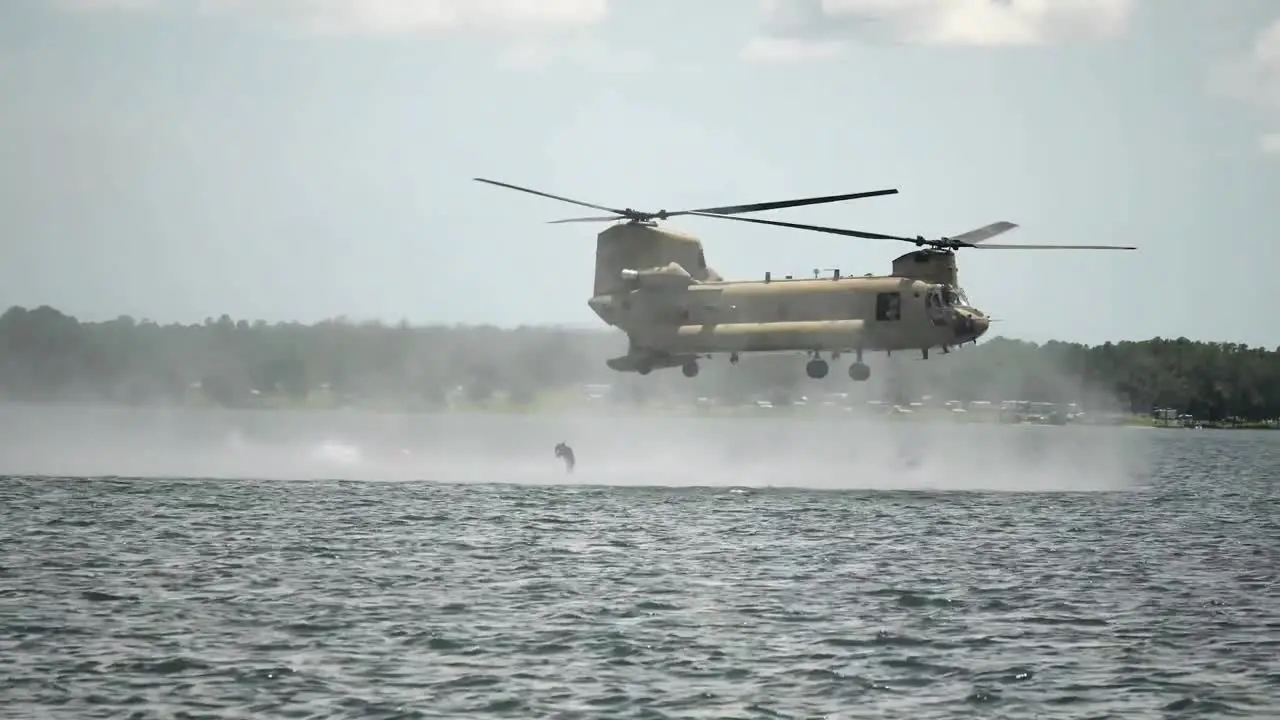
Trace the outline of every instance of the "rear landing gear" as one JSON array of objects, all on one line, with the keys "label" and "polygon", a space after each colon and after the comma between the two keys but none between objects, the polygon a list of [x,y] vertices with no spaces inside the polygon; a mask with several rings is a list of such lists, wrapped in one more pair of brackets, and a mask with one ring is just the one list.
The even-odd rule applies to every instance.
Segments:
[{"label": "rear landing gear", "polygon": [[682,372],[685,377],[691,378],[696,377],[699,373],[700,368],[696,360],[687,360],[682,366]]}]

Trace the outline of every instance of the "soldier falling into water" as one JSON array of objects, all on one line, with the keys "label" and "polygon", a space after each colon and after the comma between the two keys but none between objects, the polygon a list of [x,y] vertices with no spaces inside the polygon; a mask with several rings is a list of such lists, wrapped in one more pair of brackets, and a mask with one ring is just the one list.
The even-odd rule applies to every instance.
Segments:
[{"label": "soldier falling into water", "polygon": [[555,447],[555,456],[565,462],[566,473],[572,473],[576,464],[574,452],[565,442],[560,442]]}]

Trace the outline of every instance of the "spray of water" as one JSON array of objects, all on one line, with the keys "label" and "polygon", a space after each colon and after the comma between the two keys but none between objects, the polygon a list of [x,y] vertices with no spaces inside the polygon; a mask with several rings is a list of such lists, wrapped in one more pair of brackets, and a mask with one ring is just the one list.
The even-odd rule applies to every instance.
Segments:
[{"label": "spray of water", "polygon": [[[630,413],[548,416],[490,415],[411,415],[9,407],[0,410],[0,475],[14,475],[388,480],[457,483],[483,483],[887,489],[1046,491],[1123,490],[1140,484],[1149,461],[1149,433],[1114,427],[1005,426],[866,417],[854,412],[816,418],[744,417],[660,417]],[[571,475],[553,454],[553,446],[562,439],[575,448],[579,465]]]}]

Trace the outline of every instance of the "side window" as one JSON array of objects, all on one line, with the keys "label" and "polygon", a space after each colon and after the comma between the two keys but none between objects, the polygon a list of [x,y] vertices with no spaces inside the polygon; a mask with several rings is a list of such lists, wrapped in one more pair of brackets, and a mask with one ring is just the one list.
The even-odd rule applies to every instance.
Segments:
[{"label": "side window", "polygon": [[876,321],[896,321],[900,319],[900,310],[901,298],[899,292],[890,292],[886,293],[878,293],[876,300]]},{"label": "side window", "polygon": [[698,269],[702,270],[706,270],[707,266],[703,249],[699,246],[698,252],[697,263]]},{"label": "side window", "polygon": [[940,290],[934,289],[930,289],[926,295],[926,309],[928,315],[935,326],[946,326],[946,321],[945,308]]}]

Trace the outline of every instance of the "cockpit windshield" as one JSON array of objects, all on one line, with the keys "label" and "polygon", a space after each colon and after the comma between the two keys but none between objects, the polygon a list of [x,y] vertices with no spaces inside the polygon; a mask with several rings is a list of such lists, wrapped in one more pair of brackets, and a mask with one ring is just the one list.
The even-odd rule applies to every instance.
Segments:
[{"label": "cockpit windshield", "polygon": [[969,303],[967,297],[962,289],[947,285],[936,285],[929,289],[927,304],[930,308],[942,309],[946,308],[967,307]]},{"label": "cockpit windshield", "polygon": [[949,307],[968,306],[968,301],[962,289],[949,286],[943,286],[942,293],[944,304]]}]

